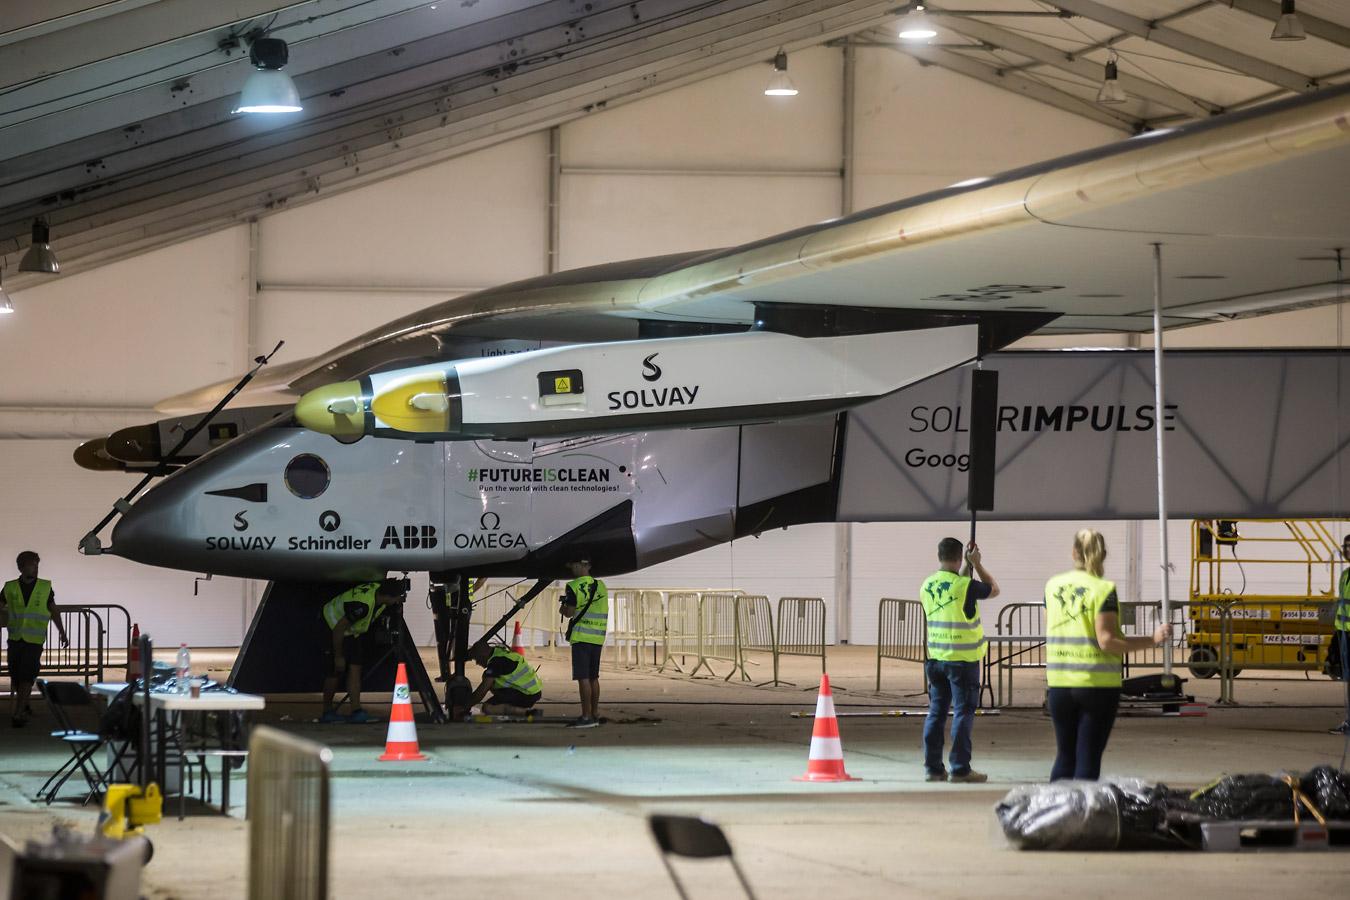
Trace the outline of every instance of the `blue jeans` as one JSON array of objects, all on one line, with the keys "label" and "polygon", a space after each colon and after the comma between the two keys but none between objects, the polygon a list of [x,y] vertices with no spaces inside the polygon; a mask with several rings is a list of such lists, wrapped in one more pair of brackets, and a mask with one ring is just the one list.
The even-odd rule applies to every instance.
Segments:
[{"label": "blue jeans", "polygon": [[952,747],[949,759],[951,775],[963,775],[970,771],[973,724],[980,693],[981,677],[981,663],[977,661],[965,662],[931,660],[926,661],[926,672],[929,683],[930,705],[924,728],[925,768],[929,774],[939,774],[945,771],[942,760],[947,711],[954,706],[952,730]]}]

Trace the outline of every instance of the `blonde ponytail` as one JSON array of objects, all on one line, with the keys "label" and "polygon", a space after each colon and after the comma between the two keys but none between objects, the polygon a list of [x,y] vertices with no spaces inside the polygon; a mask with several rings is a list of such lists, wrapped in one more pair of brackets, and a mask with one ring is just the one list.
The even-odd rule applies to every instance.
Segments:
[{"label": "blonde ponytail", "polygon": [[1104,538],[1100,532],[1092,529],[1084,529],[1077,532],[1074,541],[1074,547],[1075,557],[1082,561],[1083,568],[1091,575],[1100,578],[1104,576],[1104,564],[1107,554]]}]

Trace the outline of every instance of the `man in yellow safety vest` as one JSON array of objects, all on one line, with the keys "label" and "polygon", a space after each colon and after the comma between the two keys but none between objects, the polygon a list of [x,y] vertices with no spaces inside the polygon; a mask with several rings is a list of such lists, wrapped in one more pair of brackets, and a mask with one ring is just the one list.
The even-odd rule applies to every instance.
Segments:
[{"label": "man in yellow safety vest", "polygon": [[542,684],[536,671],[523,656],[507,647],[500,646],[493,648],[483,644],[475,650],[473,658],[484,670],[483,679],[471,698],[470,706],[489,698],[483,706],[483,713],[491,715],[526,716],[542,695]]},{"label": "man in yellow safety vest", "polygon": [[321,615],[331,634],[331,641],[324,649],[326,668],[323,690],[323,713],[319,721],[326,724],[343,721],[333,705],[340,674],[345,670],[352,711],[345,721],[359,724],[370,720],[361,705],[361,668],[370,662],[366,635],[376,619],[385,614],[389,606],[403,603],[407,596],[398,581],[360,583],[336,596],[323,606]]},{"label": "man in yellow safety vest", "polygon": [[600,658],[606,638],[608,619],[608,597],[605,583],[590,576],[591,565],[589,560],[582,558],[567,564],[573,578],[568,583],[561,604],[562,615],[570,619],[565,636],[572,646],[572,677],[578,684],[581,703],[581,716],[572,724],[576,727],[587,728],[598,726],[599,670]]},{"label": "man in yellow safety vest", "polygon": [[[923,732],[926,781],[985,782],[988,776],[971,768],[973,721],[980,694],[981,664],[985,651],[985,641],[977,601],[999,595],[998,584],[983,566],[979,548],[972,542],[964,553],[967,564],[962,570],[963,545],[956,538],[945,538],[938,544],[939,571],[925,580],[919,592],[927,624],[927,649],[926,674],[929,684],[930,704]],[[942,758],[947,713],[954,706],[949,773]],[[971,579],[972,569],[978,580]]]},{"label": "man in yellow safety vest", "polygon": [[69,640],[61,620],[50,581],[38,578],[40,559],[36,552],[27,550],[20,553],[16,560],[19,577],[4,584],[0,599],[0,626],[8,626],[8,655],[12,692],[12,727],[23,727],[32,716],[30,697],[33,686],[39,675],[41,658],[50,622],[56,626],[62,648],[69,646]]}]

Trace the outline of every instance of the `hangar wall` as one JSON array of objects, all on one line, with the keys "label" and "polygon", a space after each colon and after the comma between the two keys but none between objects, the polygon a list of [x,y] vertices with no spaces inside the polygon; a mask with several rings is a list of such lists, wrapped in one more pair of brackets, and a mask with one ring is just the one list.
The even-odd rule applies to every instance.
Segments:
[{"label": "hangar wall", "polygon": [[[69,459],[79,439],[150,419],[149,408],[163,396],[239,373],[250,357],[286,339],[279,361],[296,360],[445,297],[548,271],[550,135],[541,132],[352,191],[276,211],[258,220],[96,270],[32,287],[13,296],[20,313],[0,323],[0,453],[0,565],[21,548],[38,549],[62,601],[122,603],[165,644],[225,645],[239,642],[260,587],[228,578],[195,585],[192,575],[79,556],[74,545],[132,479],[78,470]],[[762,96],[767,67],[753,67],[596,113],[560,128],[557,268],[737,243],[841,214],[843,207],[843,51],[820,47],[792,54],[792,75],[802,93],[793,99]],[[859,48],[857,52],[852,207],[856,209],[1114,140],[1118,132],[880,48]],[[874,639],[876,598],[908,594],[929,571],[937,538],[965,532],[961,523],[802,526],[706,551],[613,583],[739,587],[766,594],[821,596],[845,617],[847,636],[856,643]],[[1045,577],[1064,567],[1072,525],[999,523],[982,526],[982,543],[1009,600],[1034,600]],[[1272,342],[1271,321],[1179,332],[1177,342]],[[1292,344],[1329,343],[1326,309],[1294,314],[1275,330]],[[1111,548],[1151,547],[1153,525],[1104,523]],[[1156,596],[1156,573],[1130,579],[1122,551],[1119,577],[1127,596]],[[419,638],[430,639],[429,615],[416,600],[409,617]],[[1175,528],[1172,555],[1185,551],[1184,528]]]}]

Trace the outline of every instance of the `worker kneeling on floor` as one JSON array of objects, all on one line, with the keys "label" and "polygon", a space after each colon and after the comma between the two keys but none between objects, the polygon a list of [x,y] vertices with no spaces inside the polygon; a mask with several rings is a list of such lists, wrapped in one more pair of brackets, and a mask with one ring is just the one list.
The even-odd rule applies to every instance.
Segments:
[{"label": "worker kneeling on floor", "polygon": [[484,667],[483,679],[471,698],[471,705],[479,703],[488,697],[482,711],[489,715],[526,716],[542,696],[542,684],[536,671],[522,655],[505,647],[493,648],[483,645],[476,648],[473,659],[476,663]]}]

